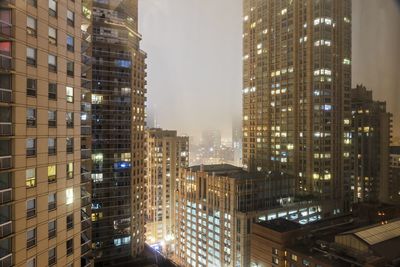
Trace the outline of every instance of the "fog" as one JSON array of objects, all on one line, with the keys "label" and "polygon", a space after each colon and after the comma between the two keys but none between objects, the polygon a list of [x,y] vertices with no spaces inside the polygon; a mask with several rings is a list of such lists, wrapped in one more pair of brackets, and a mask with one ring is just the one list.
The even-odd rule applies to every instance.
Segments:
[{"label": "fog", "polygon": [[[230,137],[232,118],[241,115],[242,59],[242,0],[139,0],[140,31],[143,36],[142,48],[148,53],[147,63],[148,67],[148,112],[152,123],[155,119],[158,126],[168,129],[174,129],[191,136],[200,136],[202,131],[208,129],[220,129],[223,137]],[[400,111],[400,10],[394,0],[353,0],[353,85],[361,83],[373,90],[377,99],[388,101],[389,110],[396,113],[395,122],[397,131],[400,127],[398,122]]]}]

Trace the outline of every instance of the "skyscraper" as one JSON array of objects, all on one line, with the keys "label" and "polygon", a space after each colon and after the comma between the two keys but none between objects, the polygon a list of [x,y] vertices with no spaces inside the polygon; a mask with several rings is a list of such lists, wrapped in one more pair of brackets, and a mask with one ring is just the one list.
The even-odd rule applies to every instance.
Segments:
[{"label": "skyscraper", "polygon": [[87,18],[82,17],[82,11],[85,7],[87,1],[31,1],[1,0],[0,5],[0,204],[0,266],[91,266],[90,217],[84,214],[90,209],[90,180],[85,179],[87,172],[83,172],[87,151],[81,150],[81,106],[85,105],[85,99],[80,98],[86,92],[81,86],[82,65],[81,52],[85,56],[87,51],[81,51],[82,36],[89,36],[87,29],[81,29],[81,25],[85,25]]},{"label": "skyscraper", "polygon": [[103,0],[93,2],[93,41],[92,126],[92,153],[93,167],[92,171],[93,197],[92,204],[93,242],[95,262],[100,266],[126,260],[136,256],[144,250],[144,240],[145,189],[144,185],[145,157],[144,138],[146,92],[145,85],[146,68],[145,61],[146,55],[140,48],[141,36],[138,32],[138,5],[137,0]]},{"label": "skyscraper", "polygon": [[168,254],[174,250],[172,243],[176,235],[174,210],[176,201],[175,196],[175,192],[180,168],[187,168],[189,165],[189,137],[181,136],[177,136],[177,132],[173,131],[158,129],[150,129],[146,131],[147,148],[146,169],[146,175],[147,203],[146,207],[147,211],[146,230],[146,242],[151,245],[161,247],[164,254]]},{"label": "skyscraper", "polygon": [[389,200],[389,148],[391,139],[392,119],[392,115],[386,111],[386,102],[374,101],[372,91],[368,91],[364,86],[360,85],[351,90],[352,102],[352,121],[353,151],[352,155],[354,167],[353,166],[354,175],[352,185],[354,202],[370,201],[375,202],[379,201],[386,202]]},{"label": "skyscraper", "polygon": [[350,178],[351,120],[350,92],[351,88],[351,1],[309,0],[286,0],[282,1],[268,0],[244,0],[243,46],[243,164],[247,169],[256,171],[275,170],[286,172],[297,176],[297,192],[307,194],[312,193],[325,203],[327,214],[330,210],[336,212],[349,208],[350,197],[349,182]]}]

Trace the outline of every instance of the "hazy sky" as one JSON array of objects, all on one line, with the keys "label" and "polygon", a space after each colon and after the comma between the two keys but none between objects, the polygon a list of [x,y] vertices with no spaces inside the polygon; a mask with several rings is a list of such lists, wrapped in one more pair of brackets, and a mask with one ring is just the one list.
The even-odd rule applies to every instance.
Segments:
[{"label": "hazy sky", "polygon": [[[161,127],[168,129],[176,129],[181,133],[197,136],[205,129],[220,129],[225,137],[230,137],[232,117],[241,115],[242,61],[242,0],[140,0],[140,31],[143,36],[142,49],[148,53],[147,63],[148,67],[148,111],[155,111],[157,122]],[[390,111],[400,114],[400,9],[393,0],[353,0],[353,84],[362,83],[374,91],[377,99],[387,100]],[[394,122],[399,129],[398,121],[400,116],[396,116]]]}]

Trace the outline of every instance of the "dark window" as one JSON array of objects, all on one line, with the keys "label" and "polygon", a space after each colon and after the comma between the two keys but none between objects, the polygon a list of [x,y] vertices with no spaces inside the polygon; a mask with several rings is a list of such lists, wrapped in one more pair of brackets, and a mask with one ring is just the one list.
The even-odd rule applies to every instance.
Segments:
[{"label": "dark window", "polygon": [[36,245],[36,229],[31,229],[27,231],[27,247],[28,249]]},{"label": "dark window", "polygon": [[27,63],[28,65],[36,67],[37,57],[37,53],[35,48],[27,47],[27,59],[26,57]]},{"label": "dark window", "polygon": [[74,62],[70,61],[68,61],[67,64],[67,75],[70,76],[74,76]]},{"label": "dark window", "polygon": [[48,254],[48,265],[50,266],[55,265],[57,261],[56,252],[56,248],[51,248],[53,249],[49,249]]},{"label": "dark window", "polygon": [[66,112],[66,122],[67,128],[73,128],[74,126],[74,113],[72,112]]},{"label": "dark window", "polygon": [[48,55],[48,65],[49,71],[56,72],[57,70],[57,57],[53,55],[49,54],[51,55]]},{"label": "dark window", "polygon": [[27,0],[27,3],[32,6],[35,7],[37,7],[37,0]]},{"label": "dark window", "polygon": [[50,211],[56,209],[57,205],[56,197],[56,193],[49,193],[48,196],[48,210]]},{"label": "dark window", "polygon": [[67,153],[73,153],[74,147],[74,141],[72,137],[68,137],[67,139],[66,137],[66,147]]},{"label": "dark window", "polygon": [[27,108],[26,119],[26,121],[27,127],[36,127],[36,109],[34,108]]},{"label": "dark window", "polygon": [[36,139],[32,138],[28,138],[26,141],[26,152],[27,156],[35,156],[36,154]]},{"label": "dark window", "polygon": [[71,215],[67,215],[66,220],[67,230],[73,229],[74,225],[74,221],[73,214],[69,214]]},{"label": "dark window", "polygon": [[50,239],[55,237],[57,232],[57,227],[56,220],[55,220],[48,222],[48,238]]},{"label": "dark window", "polygon": [[30,199],[28,200],[27,201],[27,218],[30,218],[35,216],[36,214],[36,199]]},{"label": "dark window", "polygon": [[11,81],[11,76],[7,74],[0,74],[0,102],[9,103],[11,103],[12,98]]},{"label": "dark window", "polygon": [[57,115],[56,111],[50,111],[49,109],[48,114],[48,126],[51,127],[57,127]]},{"label": "dark window", "polygon": [[57,84],[55,83],[49,83],[48,88],[48,98],[52,100],[57,100]]},{"label": "dark window", "polygon": [[51,155],[55,155],[56,153],[56,138],[48,138],[48,154]]},{"label": "dark window", "polygon": [[37,93],[37,81],[36,79],[32,79],[28,78],[27,81],[27,95],[30,96],[36,97]]},{"label": "dark window", "polygon": [[67,255],[69,255],[73,253],[73,239],[69,239],[68,241],[67,239],[66,245]]}]

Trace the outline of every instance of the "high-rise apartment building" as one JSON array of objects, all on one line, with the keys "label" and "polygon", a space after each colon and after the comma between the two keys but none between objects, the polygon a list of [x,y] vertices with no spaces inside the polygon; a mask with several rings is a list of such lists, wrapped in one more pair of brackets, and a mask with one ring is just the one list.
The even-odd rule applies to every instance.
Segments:
[{"label": "high-rise apartment building", "polygon": [[398,203],[396,204],[400,203],[400,146],[392,146],[391,145],[389,154],[390,152],[389,158],[390,156],[389,167],[389,180],[388,185],[390,185],[388,190],[389,202]]},{"label": "high-rise apartment building", "polygon": [[93,193],[91,218],[93,229],[92,236],[95,262],[99,267],[131,259],[143,251],[144,245],[145,185],[144,181],[145,177],[145,111],[146,93],[145,84],[146,68],[145,61],[146,55],[140,48],[141,36],[138,32],[138,0],[95,0],[92,7],[93,25],[92,51],[93,57],[92,76],[92,94],[91,98],[92,108],[92,187]]},{"label": "high-rise apartment building", "polygon": [[174,250],[173,241],[175,238],[175,223],[174,210],[176,201],[175,198],[175,192],[180,168],[187,168],[189,165],[189,137],[177,136],[177,132],[173,131],[158,129],[150,129],[146,131],[147,150],[146,167],[147,210],[146,215],[146,242],[154,247],[159,247],[166,255]]},{"label": "high-rise apartment building", "polygon": [[321,207],[309,198],[294,198],[295,186],[295,181],[294,177],[277,172],[265,173],[250,173],[231,165],[223,164],[221,165],[209,165],[193,166],[181,172],[176,190],[176,203],[175,218],[176,228],[174,260],[183,266],[250,266],[250,236],[252,223],[256,221],[264,221],[279,218],[285,218],[299,222],[303,224],[321,219]]},{"label": "high-rise apartment building", "polygon": [[364,86],[360,85],[351,90],[352,116],[352,143],[353,147],[352,158],[354,175],[352,178],[351,188],[353,192],[353,196],[354,202],[370,201],[375,202],[379,201],[386,202],[389,198],[389,149],[391,137],[392,121],[392,115],[386,111],[386,103],[373,100],[372,91],[367,90]]},{"label": "high-rise apartment building", "polygon": [[306,194],[311,193],[319,197],[324,203],[328,214],[348,209],[351,198],[349,184],[351,167],[350,163],[351,137],[351,107],[350,103],[351,79],[351,1],[311,0],[294,1],[290,0],[244,0],[243,13],[243,138],[243,164],[249,170],[259,171],[274,170],[286,172],[297,177],[296,187],[298,192]]},{"label": "high-rise apartment building", "polygon": [[84,97],[86,90],[81,87],[81,76],[85,62],[81,61],[90,52],[82,49],[87,40],[82,40],[90,35],[89,28],[80,27],[87,24],[87,17],[82,16],[82,10],[88,10],[86,1],[71,1],[1,0],[0,5],[0,219],[0,266],[91,266],[90,215],[90,180],[86,179],[90,168],[85,166],[86,150],[80,150],[86,140],[81,135],[84,123],[81,119],[81,115],[82,107],[87,104]]}]

